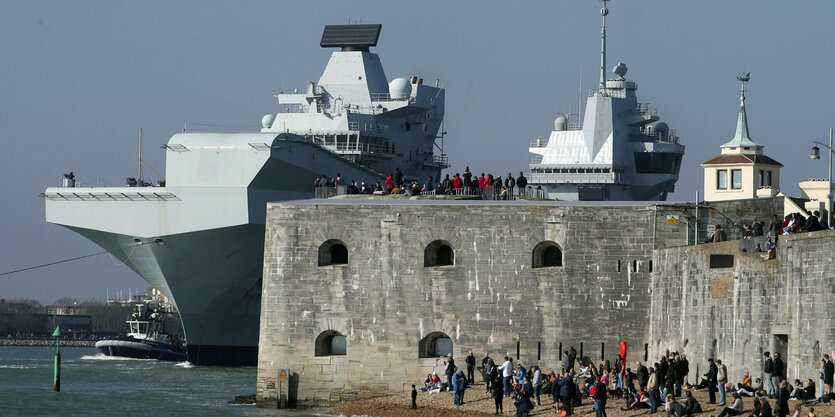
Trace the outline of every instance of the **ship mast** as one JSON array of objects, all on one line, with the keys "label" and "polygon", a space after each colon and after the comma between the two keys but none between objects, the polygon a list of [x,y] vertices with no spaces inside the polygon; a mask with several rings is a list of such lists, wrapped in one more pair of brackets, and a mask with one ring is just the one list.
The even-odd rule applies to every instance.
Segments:
[{"label": "ship mast", "polygon": [[605,74],[606,68],[606,17],[608,13],[608,10],[606,6],[606,2],[610,0],[602,0],[603,6],[601,9],[602,20],[601,31],[601,55],[600,78],[600,88],[602,92],[605,92],[606,86],[605,82],[606,82]]}]

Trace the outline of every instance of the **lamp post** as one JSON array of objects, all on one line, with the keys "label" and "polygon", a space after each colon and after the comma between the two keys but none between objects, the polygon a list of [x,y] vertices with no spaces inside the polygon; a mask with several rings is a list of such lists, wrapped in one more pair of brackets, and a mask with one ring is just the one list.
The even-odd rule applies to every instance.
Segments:
[{"label": "lamp post", "polygon": [[817,145],[822,146],[829,150],[829,166],[828,171],[827,194],[827,226],[832,228],[832,216],[831,214],[833,201],[832,194],[832,157],[835,152],[833,149],[833,128],[830,128],[829,135],[829,146],[820,142],[814,141],[812,142],[816,145],[812,147],[810,158],[814,160],[820,160],[820,149]]}]

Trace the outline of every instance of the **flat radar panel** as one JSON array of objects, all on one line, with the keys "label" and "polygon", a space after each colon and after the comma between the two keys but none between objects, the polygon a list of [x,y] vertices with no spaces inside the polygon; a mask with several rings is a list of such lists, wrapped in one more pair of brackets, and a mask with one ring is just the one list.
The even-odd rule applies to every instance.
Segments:
[{"label": "flat radar panel", "polygon": [[381,24],[360,24],[358,25],[329,25],[325,26],[321,41],[320,46],[324,48],[331,47],[340,47],[344,50],[362,50],[367,51],[369,47],[376,46],[382,26]]}]

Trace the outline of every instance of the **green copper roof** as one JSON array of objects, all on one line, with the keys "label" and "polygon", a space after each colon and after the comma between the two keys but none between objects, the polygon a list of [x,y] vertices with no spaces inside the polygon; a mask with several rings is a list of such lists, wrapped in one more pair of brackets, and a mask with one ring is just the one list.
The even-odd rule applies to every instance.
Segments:
[{"label": "green copper roof", "polygon": [[763,147],[763,145],[752,140],[749,135],[746,110],[745,107],[745,98],[744,91],[742,96],[735,136],[732,140],[722,145],[722,148],[731,147]]}]

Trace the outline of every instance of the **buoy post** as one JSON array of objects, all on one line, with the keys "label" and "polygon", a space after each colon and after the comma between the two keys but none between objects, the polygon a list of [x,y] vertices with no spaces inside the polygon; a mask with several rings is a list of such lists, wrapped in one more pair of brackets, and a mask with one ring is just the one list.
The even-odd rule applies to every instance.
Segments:
[{"label": "buoy post", "polygon": [[61,358],[59,349],[60,347],[60,339],[63,335],[59,325],[58,325],[52,335],[52,336],[56,338],[56,347],[54,361],[54,391],[60,392],[60,366]]}]

